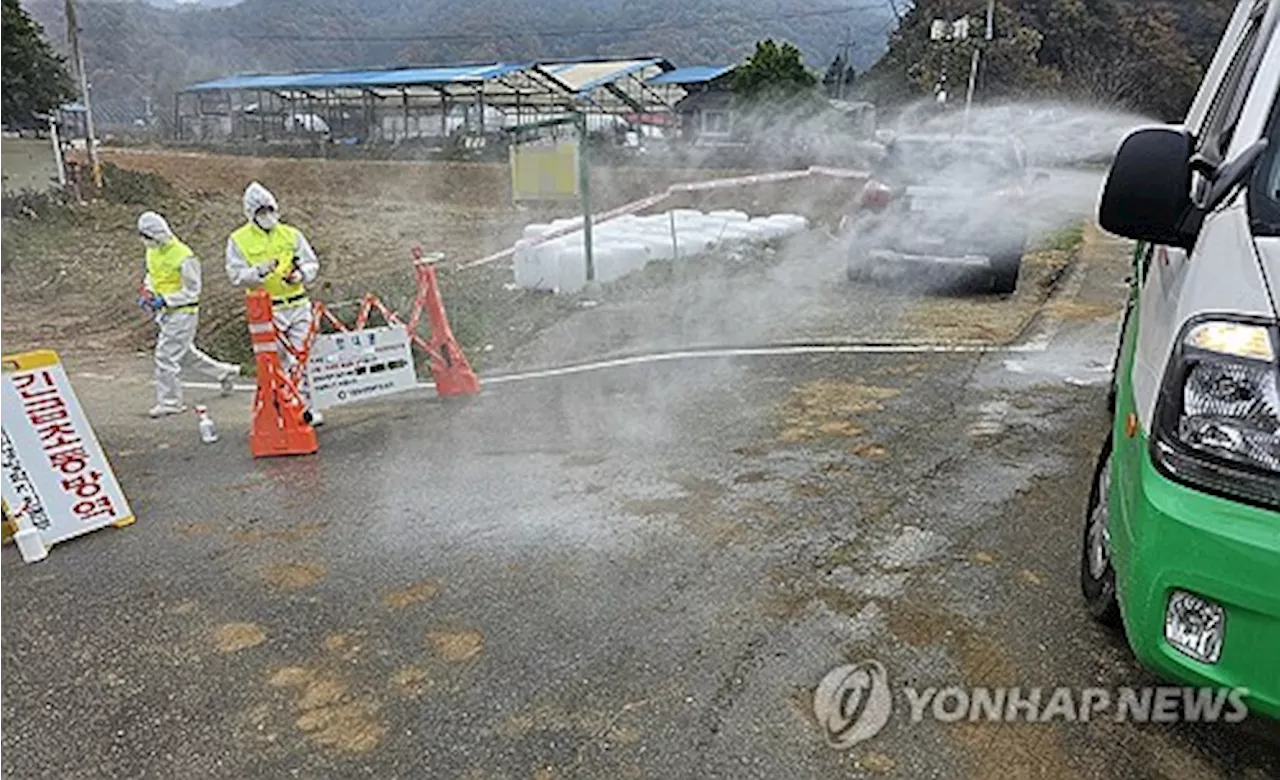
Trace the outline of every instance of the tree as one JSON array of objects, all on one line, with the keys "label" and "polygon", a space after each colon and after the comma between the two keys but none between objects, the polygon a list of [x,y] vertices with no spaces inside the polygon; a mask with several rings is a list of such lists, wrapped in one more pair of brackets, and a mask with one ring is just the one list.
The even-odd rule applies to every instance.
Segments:
[{"label": "tree", "polygon": [[1031,23],[1044,31],[1045,43],[1041,51],[1041,61],[1060,71],[1065,92],[1075,97],[1138,110],[1171,120],[1178,120],[1190,101],[1214,46],[1197,46],[1203,59],[1198,65],[1188,38],[1178,28],[1183,16],[1204,21],[1212,17],[1212,8],[1184,8],[1181,16],[1167,3],[1150,3],[1138,11],[1117,0],[1039,0],[1023,10]]},{"label": "tree", "polygon": [[[888,51],[859,84],[876,102],[891,103],[928,96],[944,83],[951,99],[961,93],[968,76],[969,59],[975,46],[983,50],[977,93],[981,99],[1039,96],[1047,93],[1121,107],[1172,120],[1179,119],[1189,103],[1233,5],[1229,0],[1153,0],[1142,4],[1112,0],[997,0],[994,41],[986,42],[981,34],[984,21],[971,0],[917,0],[889,41]],[[930,27],[935,18],[949,22],[968,17],[971,37],[961,40],[931,40]]]},{"label": "tree", "polygon": [[50,113],[61,104],[76,95],[62,58],[54,53],[43,36],[43,30],[21,7],[18,0],[3,0],[2,37],[2,84],[0,88],[0,115],[4,124],[13,127],[29,127],[39,124],[37,115]]},{"label": "tree", "polygon": [[[1039,93],[1054,85],[1059,77],[1057,71],[1042,64],[1038,56],[1043,43],[1043,35],[1039,30],[1024,23],[1017,13],[1000,1],[995,6],[994,40],[986,41],[983,34],[985,22],[979,5],[955,0],[920,1],[905,14],[901,25],[891,36],[888,50],[869,72],[869,88],[877,102],[894,102],[930,96],[945,88],[949,100],[962,99],[974,49],[982,49],[981,77],[983,98]],[[962,18],[969,19],[969,37],[932,40],[930,27],[935,19],[954,22]]]},{"label": "tree", "polygon": [[784,103],[812,97],[817,81],[815,75],[804,66],[800,49],[787,41],[780,45],[769,39],[757,42],[754,53],[734,73],[733,92],[738,98],[752,102]]}]

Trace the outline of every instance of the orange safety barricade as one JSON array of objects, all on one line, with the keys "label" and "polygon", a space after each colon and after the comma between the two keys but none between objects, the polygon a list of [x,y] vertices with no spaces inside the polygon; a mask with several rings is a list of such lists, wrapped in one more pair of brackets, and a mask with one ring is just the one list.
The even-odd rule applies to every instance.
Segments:
[{"label": "orange safety barricade", "polygon": [[315,429],[304,420],[304,406],[298,394],[296,382],[281,368],[278,352],[279,344],[273,319],[271,297],[264,289],[248,291],[246,298],[248,327],[256,362],[257,382],[249,439],[252,456],[257,457],[312,454],[319,450]]},{"label": "orange safety barricade", "polygon": [[[451,330],[439,290],[433,258],[424,255],[420,247],[415,247],[412,251],[417,288],[407,324],[372,292],[364,296],[354,324],[350,328],[320,301],[313,301],[312,324],[303,349],[297,350],[286,342],[281,344],[296,359],[288,377],[293,388],[300,386],[312,343],[323,321],[328,323],[337,331],[359,330],[365,328],[371,314],[376,309],[388,325],[404,325],[413,343],[425,352],[438,396],[474,395],[480,392],[480,382]],[[417,332],[425,309],[430,334],[425,338]]]}]

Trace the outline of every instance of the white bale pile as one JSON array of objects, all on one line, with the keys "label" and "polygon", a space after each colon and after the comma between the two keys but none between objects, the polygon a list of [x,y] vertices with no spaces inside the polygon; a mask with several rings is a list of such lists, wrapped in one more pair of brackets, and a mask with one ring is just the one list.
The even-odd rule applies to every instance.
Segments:
[{"label": "white bale pile", "polygon": [[[808,219],[798,214],[778,214],[753,218],[740,211],[724,210],[705,213],[690,209],[675,210],[647,216],[624,215],[593,226],[593,258],[597,280],[603,283],[616,280],[656,260],[693,260],[719,247],[779,240],[808,229]],[[522,239],[515,244],[514,263],[515,282],[518,287],[573,295],[586,285],[583,236],[580,218],[556,220],[549,224],[538,223],[525,226]],[[578,228],[567,234],[539,244],[537,240],[550,233],[574,227]]]}]

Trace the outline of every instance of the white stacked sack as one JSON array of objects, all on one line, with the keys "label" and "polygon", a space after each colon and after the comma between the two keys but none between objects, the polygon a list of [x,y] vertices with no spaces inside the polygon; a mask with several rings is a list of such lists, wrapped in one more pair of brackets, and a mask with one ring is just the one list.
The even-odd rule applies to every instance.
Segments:
[{"label": "white stacked sack", "polygon": [[[593,257],[597,280],[604,283],[616,280],[656,260],[692,261],[718,247],[775,240],[799,233],[809,228],[807,218],[794,214],[777,214],[752,219],[744,212],[729,210],[706,213],[689,209],[675,210],[647,216],[625,215],[593,226]],[[580,219],[558,219],[549,224],[530,224],[524,230],[522,239],[515,244],[514,265],[515,284],[522,288],[571,294],[580,291],[586,284],[583,238]],[[565,229],[574,229],[565,235],[538,243],[543,236]]]}]

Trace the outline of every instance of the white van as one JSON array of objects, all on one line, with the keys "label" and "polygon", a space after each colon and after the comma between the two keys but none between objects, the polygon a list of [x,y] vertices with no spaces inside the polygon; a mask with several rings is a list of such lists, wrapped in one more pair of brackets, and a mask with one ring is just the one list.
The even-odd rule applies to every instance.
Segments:
[{"label": "white van", "polygon": [[1083,535],[1081,582],[1087,608],[1102,622],[1122,625],[1139,660],[1163,676],[1192,685],[1245,688],[1250,709],[1280,718],[1280,372],[1280,305],[1280,35],[1280,0],[1243,0],[1237,7],[1183,125],[1136,129],[1123,142],[1110,170],[1098,211],[1103,229],[1139,241],[1114,380],[1112,429],[1099,461]]}]

